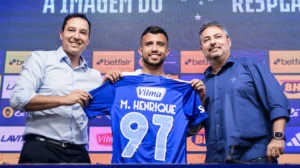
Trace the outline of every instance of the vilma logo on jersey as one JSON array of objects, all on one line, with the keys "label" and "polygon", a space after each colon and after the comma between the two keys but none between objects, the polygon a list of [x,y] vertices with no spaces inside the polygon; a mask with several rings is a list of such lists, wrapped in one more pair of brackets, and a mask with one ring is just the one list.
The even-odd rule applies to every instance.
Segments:
[{"label": "vilma logo on jersey", "polygon": [[165,88],[153,87],[138,87],[136,88],[137,96],[138,98],[147,100],[160,101],[164,98],[166,91],[166,89]]}]

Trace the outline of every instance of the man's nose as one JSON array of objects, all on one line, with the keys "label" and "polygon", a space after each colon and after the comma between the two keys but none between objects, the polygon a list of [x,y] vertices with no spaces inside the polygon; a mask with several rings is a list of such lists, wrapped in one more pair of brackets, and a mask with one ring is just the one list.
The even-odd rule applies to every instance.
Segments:
[{"label": "man's nose", "polygon": [[210,41],[210,43],[212,46],[216,44],[215,38],[214,40],[213,37]]},{"label": "man's nose", "polygon": [[157,45],[154,44],[152,47],[152,51],[157,51]]},{"label": "man's nose", "polygon": [[74,32],[76,33],[72,36],[76,39],[79,39],[80,37],[80,33],[78,32]]}]

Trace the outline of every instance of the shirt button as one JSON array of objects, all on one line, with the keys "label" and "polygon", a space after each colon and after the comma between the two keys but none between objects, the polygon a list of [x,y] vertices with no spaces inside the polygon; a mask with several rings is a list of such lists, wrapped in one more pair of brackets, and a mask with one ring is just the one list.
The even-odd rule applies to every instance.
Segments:
[{"label": "shirt button", "polygon": [[217,128],[218,127],[221,125],[217,124]]}]

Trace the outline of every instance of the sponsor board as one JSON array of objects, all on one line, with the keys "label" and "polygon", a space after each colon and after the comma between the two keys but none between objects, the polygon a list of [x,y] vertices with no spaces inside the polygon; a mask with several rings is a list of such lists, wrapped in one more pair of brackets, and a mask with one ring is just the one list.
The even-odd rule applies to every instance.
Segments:
[{"label": "sponsor board", "polygon": [[287,124],[288,128],[290,126],[300,126],[300,100],[294,99],[293,100],[289,100],[291,106],[290,119],[288,123]]},{"label": "sponsor board", "polygon": [[180,57],[181,59],[181,64],[180,62],[181,68],[181,73],[204,73],[204,72],[209,65],[210,65],[208,61],[204,58],[203,53],[200,51],[181,51]]},{"label": "sponsor board", "polygon": [[7,51],[6,54],[5,69],[5,73],[20,73],[21,71],[22,64],[23,64],[27,56],[30,55],[31,51]]},{"label": "sponsor board", "polygon": [[14,89],[14,88],[19,77],[19,76],[16,75],[10,76],[5,75],[3,78],[3,82],[2,95],[2,99],[9,99],[13,89]]},{"label": "sponsor board", "polygon": [[282,154],[284,155],[280,155],[280,157],[278,159],[278,163],[281,164],[300,164],[300,160],[299,157],[300,159],[300,154]]},{"label": "sponsor board", "polygon": [[300,51],[269,51],[269,58],[270,68],[271,72],[276,73],[300,73]]},{"label": "sponsor board", "polygon": [[90,153],[89,155],[91,160],[91,164],[109,164],[111,163],[112,155],[113,154],[108,153],[110,154],[98,154]]},{"label": "sponsor board", "polygon": [[19,159],[20,155],[19,153],[0,153],[0,165],[14,164],[18,164]]},{"label": "sponsor board", "polygon": [[89,126],[109,126],[111,125],[111,121],[109,117],[111,116],[99,116],[90,120],[89,121]]},{"label": "sponsor board", "polygon": [[205,75],[180,75],[180,78],[181,80],[190,81],[194,79],[198,79],[202,80],[204,76]]},{"label": "sponsor board", "polygon": [[287,127],[285,131],[286,139],[284,153],[300,153],[300,127]]},{"label": "sponsor board", "polygon": [[233,50],[232,49],[231,54],[234,58],[237,57],[237,58],[242,57],[253,59],[257,61],[262,63],[263,64],[267,67],[269,68],[269,51],[267,50]]},{"label": "sponsor board", "polygon": [[19,110],[15,110],[10,107],[9,100],[5,99],[0,101],[0,112],[1,110],[0,119],[0,125],[3,126],[24,126],[25,124],[25,118],[27,113],[25,112],[20,112]]},{"label": "sponsor board", "polygon": [[168,77],[174,79],[179,79],[179,77],[180,76],[176,75],[167,74]]},{"label": "sponsor board", "polygon": [[198,134],[187,138],[187,151],[190,152],[206,152],[206,146],[205,133],[204,129],[200,129],[202,130],[198,132]]},{"label": "sponsor board", "polygon": [[300,99],[300,77],[299,75],[291,76],[293,75],[280,76],[276,75],[275,78],[276,78],[283,89],[284,92],[287,97],[287,98],[292,99]]},{"label": "sponsor board", "polygon": [[112,151],[112,143],[113,139],[112,134],[111,127],[90,127],[89,132],[89,151]]},{"label": "sponsor board", "polygon": [[4,109],[3,107],[2,114],[4,118],[11,118],[13,116],[14,112],[12,108],[10,107],[5,107]]},{"label": "sponsor board", "polygon": [[23,145],[23,140],[22,136],[24,132],[25,128],[26,127],[16,127],[8,126],[10,127],[1,126],[0,129],[0,151],[21,151],[21,149]]},{"label": "sponsor board", "polygon": [[187,163],[190,164],[203,164],[205,161],[206,154],[198,153],[200,154],[187,154]]},{"label": "sponsor board", "polygon": [[134,71],[134,51],[94,51],[93,54],[93,67],[102,73],[106,73],[110,71],[111,70],[119,70],[122,72],[130,72]]}]

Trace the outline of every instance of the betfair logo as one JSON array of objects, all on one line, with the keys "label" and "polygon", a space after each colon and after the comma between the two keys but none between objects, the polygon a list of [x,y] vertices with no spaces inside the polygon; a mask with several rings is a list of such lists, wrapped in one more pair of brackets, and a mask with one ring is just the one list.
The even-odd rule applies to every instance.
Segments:
[{"label": "betfair logo", "polygon": [[24,62],[24,60],[14,59],[10,61],[9,60],[9,65],[15,65],[13,64],[18,65],[22,65]]},{"label": "betfair logo", "polygon": [[287,60],[281,59],[277,59],[272,63],[275,65],[300,65],[300,59],[296,58],[297,59],[291,59]]},{"label": "betfair logo", "polygon": [[117,69],[121,71],[129,72],[134,71],[134,51],[94,51],[93,56],[93,68],[94,68],[98,70],[102,73],[106,73],[110,71],[110,70]]},{"label": "betfair logo", "polygon": [[202,51],[181,51],[180,55],[180,67],[181,73],[203,73],[207,67],[209,67],[210,64],[209,63],[205,58],[203,55]]},{"label": "betfair logo", "polygon": [[195,65],[209,65],[209,62],[206,60],[204,59],[200,60],[202,59],[199,60],[193,59],[189,59],[183,63],[186,65],[190,65],[188,64]]},{"label": "betfair logo", "polygon": [[27,56],[30,55],[31,52],[29,51],[8,51],[6,52],[5,67],[5,73],[20,73],[22,65],[26,59]]},{"label": "betfair logo", "polygon": [[276,73],[300,73],[300,49],[299,51],[295,50],[297,51],[269,51],[269,56],[270,68],[271,72]]},{"label": "betfair logo", "polygon": [[117,59],[111,60],[105,59],[101,59],[95,64],[100,65],[130,65],[131,60],[125,59]]},{"label": "betfair logo", "polygon": [[300,81],[290,81],[286,82],[283,82],[281,85],[286,93],[293,94],[295,94],[300,93]]}]

